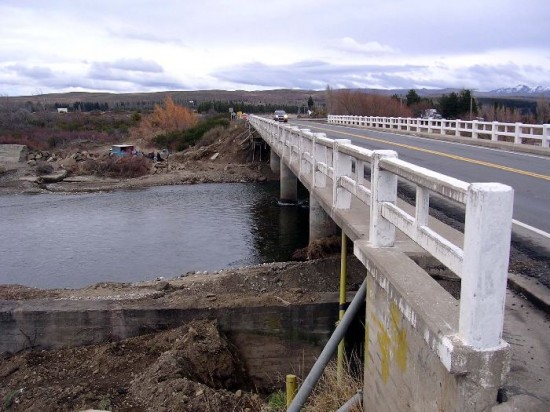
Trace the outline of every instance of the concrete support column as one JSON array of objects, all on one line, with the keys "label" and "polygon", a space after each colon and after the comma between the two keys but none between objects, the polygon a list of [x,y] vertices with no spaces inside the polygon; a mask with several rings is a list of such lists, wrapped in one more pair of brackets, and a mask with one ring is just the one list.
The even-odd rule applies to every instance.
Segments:
[{"label": "concrete support column", "polygon": [[270,167],[273,173],[280,173],[280,165],[281,159],[273,149],[274,148],[270,148]]},{"label": "concrete support column", "polygon": [[293,173],[291,169],[285,164],[282,158],[280,160],[280,201],[286,203],[297,203],[297,177]]},{"label": "concrete support column", "polygon": [[331,236],[336,235],[338,231],[338,226],[325,211],[315,197],[310,192],[309,205],[309,242],[318,239]]}]

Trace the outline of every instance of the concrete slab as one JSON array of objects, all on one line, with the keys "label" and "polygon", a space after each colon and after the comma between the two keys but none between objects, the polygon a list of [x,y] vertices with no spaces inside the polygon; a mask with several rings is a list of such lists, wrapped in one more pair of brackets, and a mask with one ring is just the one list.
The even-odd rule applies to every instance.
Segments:
[{"label": "concrete slab", "polygon": [[28,150],[25,145],[11,144],[0,144],[0,162],[22,162],[26,161]]}]

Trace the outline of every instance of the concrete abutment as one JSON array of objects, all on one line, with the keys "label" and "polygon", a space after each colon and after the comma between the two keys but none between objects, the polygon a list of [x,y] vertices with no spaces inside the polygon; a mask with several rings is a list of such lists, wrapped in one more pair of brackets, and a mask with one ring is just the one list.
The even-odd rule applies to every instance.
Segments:
[{"label": "concrete abutment", "polygon": [[194,320],[207,319],[216,319],[220,329],[235,344],[246,366],[247,371],[256,387],[263,390],[272,390],[280,384],[279,378],[288,373],[302,374],[304,370],[309,370],[330,336],[338,317],[338,306],[336,293],[328,293],[317,302],[304,304],[218,308],[179,308],[170,304],[109,301],[69,301],[55,300],[15,301],[0,301],[0,353],[5,355],[27,350],[48,350],[104,343],[178,327]]}]

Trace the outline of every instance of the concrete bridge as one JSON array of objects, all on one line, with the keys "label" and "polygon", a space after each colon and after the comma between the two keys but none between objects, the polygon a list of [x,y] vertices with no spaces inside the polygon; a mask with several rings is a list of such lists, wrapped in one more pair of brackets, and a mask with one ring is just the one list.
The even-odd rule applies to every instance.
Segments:
[{"label": "concrete bridge", "polygon": [[[394,151],[372,151],[352,145],[348,139],[330,140],[324,135],[251,115],[249,121],[271,148],[271,165],[281,176],[281,201],[296,201],[298,178],[310,192],[310,240],[336,233],[337,225],[354,243],[354,254],[366,267],[366,285],[364,409],[380,411],[413,410],[477,411],[486,410],[496,403],[497,393],[510,367],[510,347],[502,338],[507,275],[512,221],[513,189],[498,183],[467,183],[400,160]],[[434,195],[466,206],[465,233],[458,232],[429,215],[429,202]],[[443,264],[461,279],[460,300],[456,300],[416,263],[423,259],[432,259]],[[416,191],[415,205],[410,205],[397,198],[397,180],[413,185]]]}]

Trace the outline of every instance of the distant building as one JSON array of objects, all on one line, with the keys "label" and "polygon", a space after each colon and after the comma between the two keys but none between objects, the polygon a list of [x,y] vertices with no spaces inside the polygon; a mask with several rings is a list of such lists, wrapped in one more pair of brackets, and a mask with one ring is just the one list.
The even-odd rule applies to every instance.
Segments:
[{"label": "distant building", "polygon": [[57,112],[60,113],[68,113],[68,108],[64,107],[66,108],[57,108]]}]

